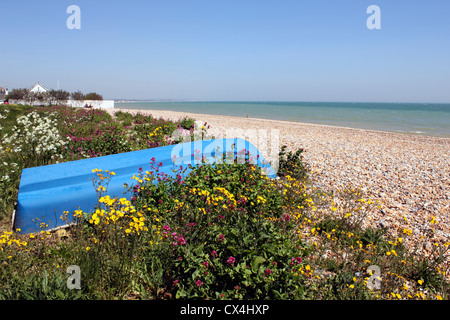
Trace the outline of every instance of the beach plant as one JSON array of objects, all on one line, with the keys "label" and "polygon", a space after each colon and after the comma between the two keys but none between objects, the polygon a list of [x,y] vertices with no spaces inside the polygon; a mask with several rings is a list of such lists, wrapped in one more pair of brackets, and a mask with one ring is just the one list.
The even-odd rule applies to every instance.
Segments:
[{"label": "beach plant", "polygon": [[146,115],[139,112],[134,114],[118,111],[115,114],[117,120],[127,128],[127,142],[131,145],[133,150],[142,149],[171,145],[183,141],[180,139],[173,139],[173,133],[178,129],[187,130],[189,133],[189,137],[192,133],[194,120],[186,117],[176,122],[171,120],[167,120],[162,118],[157,119],[150,115]]},{"label": "beach plant", "polygon": [[114,154],[132,151],[131,147],[127,142],[126,137],[124,137],[122,128],[113,124],[107,123],[98,125],[96,132],[92,135],[83,137],[74,135],[69,133],[67,135],[67,145],[65,149],[65,156],[69,159],[89,158]]},{"label": "beach plant", "polygon": [[[13,210],[13,206],[16,200],[19,186],[19,179],[23,168],[44,165],[62,161],[62,152],[66,142],[59,133],[55,119],[49,116],[42,116],[33,111],[29,113],[20,115],[16,120],[13,126],[7,122],[9,129],[5,132],[0,132],[2,135],[2,140],[0,144],[0,201],[1,217],[10,216]],[[3,115],[8,114],[10,117],[10,112],[2,112]],[[3,120],[7,120],[5,116]]]},{"label": "beach plant", "polygon": [[50,273],[45,270],[39,274],[31,274],[25,277],[13,276],[12,280],[4,284],[0,290],[0,299],[3,300],[78,300],[83,299],[84,292],[80,290],[70,290],[67,286],[67,273],[63,270],[56,270]]},{"label": "beach plant", "polygon": [[[366,198],[361,190],[350,188],[337,193],[317,192],[314,198],[314,214],[309,214],[304,217],[304,222],[302,226],[304,240],[315,247],[314,254],[310,256],[310,261],[320,272],[320,276],[311,279],[322,289],[317,298],[324,299],[442,299],[448,297],[448,279],[446,280],[449,268],[448,243],[438,243],[433,239],[433,249],[424,257],[423,252],[406,245],[409,241],[408,237],[412,234],[408,226],[400,226],[398,234],[394,235],[385,228],[378,228],[364,223],[366,219],[374,208],[375,201]],[[372,287],[367,284],[378,278],[378,286]],[[373,274],[369,271],[377,268],[378,273]],[[419,246],[424,244],[418,241]],[[427,283],[427,288],[422,284]]]},{"label": "beach plant", "polygon": [[132,125],[133,121],[133,115],[129,112],[124,112],[120,110],[116,111],[114,114],[115,118],[116,116],[117,121],[119,121],[126,127],[128,127]]},{"label": "beach plant", "polygon": [[18,160],[16,155],[11,154],[10,149],[2,150],[0,146],[0,216],[0,220],[5,217],[10,218],[12,213],[14,209],[14,205],[16,200],[19,187],[19,181],[23,165],[19,158]]},{"label": "beach plant", "polygon": [[34,111],[26,115],[19,117],[11,135],[5,134],[3,137],[3,143],[10,146],[13,153],[20,154],[24,160],[26,167],[44,165],[56,162],[62,158],[61,151],[66,142],[59,133],[56,120],[50,116],[44,117],[40,116],[37,112]]},{"label": "beach plant", "polygon": [[10,109],[0,109],[0,133],[2,129],[2,125],[1,125],[3,121],[4,120],[8,118],[9,110]]},{"label": "beach plant", "polygon": [[286,151],[287,147],[286,145],[283,145],[279,152],[279,160],[278,175],[282,177],[288,174],[290,176],[297,179],[302,179],[306,177],[307,173],[306,165],[303,160],[302,154],[305,150],[300,148],[293,152],[292,150],[288,152]]},{"label": "beach plant", "polygon": [[[133,178],[138,182],[131,189],[134,193],[133,200],[136,206],[146,212],[156,239],[152,240],[167,252],[164,263],[172,271],[164,276],[166,289],[176,298],[285,298],[300,297],[303,293],[300,276],[291,272],[295,262],[295,266],[300,265],[303,254],[303,244],[295,239],[292,221],[282,210],[283,198],[277,187],[261,172],[261,168],[249,163],[247,154],[247,161],[243,164],[236,163],[200,164],[192,168],[188,175],[182,168],[177,168],[174,176],[159,172],[157,166],[151,171],[145,173],[141,171]],[[147,265],[155,265],[150,256]]]},{"label": "beach plant", "polygon": [[25,115],[31,112],[33,108],[29,106],[17,105],[11,104],[5,105],[3,104],[0,108],[1,117],[0,122],[2,128],[1,130],[2,134],[8,133],[9,135],[12,131],[12,129],[16,124],[16,119],[21,116]]},{"label": "beach plant", "polygon": [[67,144],[64,150],[64,156],[65,160],[76,160],[82,158],[94,157],[131,151],[131,147],[126,142],[121,124],[112,120],[111,116],[106,112],[102,110],[90,109],[76,109],[65,107],[48,107],[46,108],[40,108],[39,111],[45,113],[55,114],[59,121],[59,130],[62,135],[66,137]]},{"label": "beach plant", "polygon": [[186,130],[190,130],[190,129],[194,128],[195,124],[195,119],[193,118],[187,117],[183,117],[179,122],[180,127],[181,127]]}]

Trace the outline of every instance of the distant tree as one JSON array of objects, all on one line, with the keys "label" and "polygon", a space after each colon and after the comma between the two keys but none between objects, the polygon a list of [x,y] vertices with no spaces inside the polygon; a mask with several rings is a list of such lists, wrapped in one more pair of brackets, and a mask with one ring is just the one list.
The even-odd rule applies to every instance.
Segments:
[{"label": "distant tree", "polygon": [[26,99],[26,97],[29,91],[25,88],[21,88],[19,89],[12,89],[8,94],[5,99],[20,100]]},{"label": "distant tree", "polygon": [[103,99],[102,95],[98,94],[99,93],[91,92],[93,93],[89,93],[84,96],[84,100],[103,100]]},{"label": "distant tree", "polygon": [[81,91],[77,91],[72,93],[70,94],[72,95],[70,95],[73,100],[84,100],[85,96],[84,95]]},{"label": "distant tree", "polygon": [[29,105],[33,105],[36,100],[37,100],[37,96],[38,94],[34,92],[32,92],[28,90],[27,91],[27,92],[25,96],[24,95],[24,100],[26,100],[27,101]]},{"label": "distant tree", "polygon": [[47,103],[48,105],[49,99],[49,93],[47,92],[36,92],[38,93],[34,93],[34,100],[41,103],[42,104]]},{"label": "distant tree", "polygon": [[66,91],[61,89],[59,90],[53,90],[53,89],[48,92],[51,101],[56,103],[57,104],[61,104],[68,100],[69,99],[70,93]]}]

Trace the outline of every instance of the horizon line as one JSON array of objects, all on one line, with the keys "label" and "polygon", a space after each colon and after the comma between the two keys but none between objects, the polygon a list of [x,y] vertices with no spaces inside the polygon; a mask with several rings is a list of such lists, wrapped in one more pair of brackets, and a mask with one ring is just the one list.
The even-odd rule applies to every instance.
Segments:
[{"label": "horizon line", "polygon": [[310,100],[246,100],[233,100],[199,99],[124,99],[116,98],[114,99],[110,99],[118,103],[123,102],[186,102],[281,102],[314,103],[378,103],[383,104],[387,103],[398,104],[450,104],[450,102],[428,102],[406,101],[342,101]]}]

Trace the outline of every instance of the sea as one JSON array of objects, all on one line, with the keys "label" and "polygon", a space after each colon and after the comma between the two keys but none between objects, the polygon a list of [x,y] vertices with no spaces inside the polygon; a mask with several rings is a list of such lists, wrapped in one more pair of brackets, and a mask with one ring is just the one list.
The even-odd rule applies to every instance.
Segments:
[{"label": "sea", "polygon": [[115,101],[115,108],[154,110],[164,110],[195,113],[267,119],[319,124],[402,133],[450,138],[450,104],[434,103],[370,103],[348,102],[273,102],[251,101]]}]

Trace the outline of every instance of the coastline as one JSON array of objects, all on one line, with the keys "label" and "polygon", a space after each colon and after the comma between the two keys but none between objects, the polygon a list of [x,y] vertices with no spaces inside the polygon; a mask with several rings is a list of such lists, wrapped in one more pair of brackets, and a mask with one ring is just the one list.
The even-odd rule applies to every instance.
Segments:
[{"label": "coastline", "polygon": [[[449,241],[450,229],[450,150],[450,138],[361,129],[328,125],[295,122],[265,119],[226,116],[159,110],[125,109],[116,108],[107,110],[112,116],[117,111],[133,113],[151,114],[154,118],[177,119],[188,117],[205,122],[210,125],[213,132],[224,132],[231,128],[244,129],[275,129],[279,131],[279,145],[286,145],[288,150],[304,149],[304,160],[308,165],[312,173],[312,177],[318,187],[328,191],[335,192],[349,186],[363,190],[372,200],[380,202],[380,209],[375,209],[366,219],[366,225],[386,227],[393,235],[400,233],[407,220],[414,234],[430,226],[430,222],[434,216],[437,222],[436,235],[441,241]],[[240,137],[252,141],[252,137],[238,135]]]},{"label": "coastline", "polygon": [[405,134],[450,138],[450,132],[444,119],[449,116],[450,104],[382,103],[362,103],[326,102],[322,103],[316,102],[242,101],[160,101],[142,102],[138,101],[134,103],[118,103],[115,107],[121,109],[134,109],[168,111],[196,114],[202,114],[243,118],[248,117],[263,120],[269,120],[282,121],[355,128],[366,130],[381,131]]},{"label": "coastline", "polygon": [[162,117],[166,119],[172,119],[176,120],[185,117],[190,117],[202,121],[207,121],[210,119],[219,121],[226,120],[233,121],[238,120],[262,122],[279,123],[296,126],[296,125],[316,127],[332,128],[341,129],[364,132],[372,132],[377,134],[394,135],[400,138],[404,137],[407,139],[413,139],[426,140],[430,139],[440,143],[446,144],[450,147],[450,137],[427,135],[415,133],[405,132],[384,131],[380,130],[358,128],[352,127],[331,125],[327,124],[321,124],[283,120],[277,120],[264,118],[248,117],[250,118],[233,116],[210,114],[202,113],[186,112],[166,110],[137,109],[121,108],[115,108],[113,109],[103,109],[113,115],[117,111],[135,113],[150,114],[157,118]]}]

